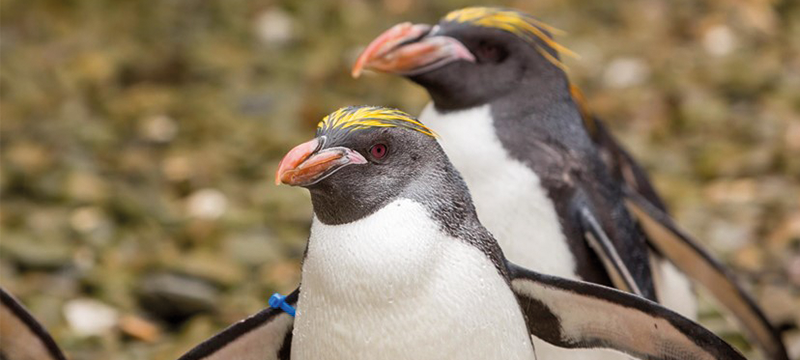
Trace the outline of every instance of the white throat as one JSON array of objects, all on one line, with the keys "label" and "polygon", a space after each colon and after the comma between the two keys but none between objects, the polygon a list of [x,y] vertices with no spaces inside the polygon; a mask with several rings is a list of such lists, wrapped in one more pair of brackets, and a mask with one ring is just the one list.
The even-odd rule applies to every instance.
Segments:
[{"label": "white throat", "polygon": [[470,358],[493,359],[534,359],[533,351],[523,317],[512,291],[487,256],[474,247],[443,232],[421,204],[407,199],[395,201],[368,217],[344,225],[326,225],[314,218],[306,257],[303,264],[303,277],[292,346],[292,359],[455,359]]},{"label": "white throat", "polygon": [[576,261],[569,248],[553,203],[536,173],[522,163],[510,157],[497,137],[489,105],[442,114],[437,111],[431,102],[422,112],[420,120],[440,135],[440,143],[453,164],[459,171],[468,185],[481,222],[497,239],[507,258],[518,265],[547,274],[576,279]]}]

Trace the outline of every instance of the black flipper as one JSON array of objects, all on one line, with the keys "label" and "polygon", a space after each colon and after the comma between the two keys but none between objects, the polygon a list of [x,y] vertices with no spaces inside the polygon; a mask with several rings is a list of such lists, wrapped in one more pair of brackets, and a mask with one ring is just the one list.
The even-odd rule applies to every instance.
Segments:
[{"label": "black flipper", "polygon": [[[177,360],[288,360],[290,356],[292,334],[294,318],[282,310],[272,308],[268,308],[231,326],[197,346],[182,356]],[[299,288],[286,297],[286,302],[294,306],[298,300]]]},{"label": "black flipper", "polygon": [[568,348],[605,348],[614,349],[642,359],[659,360],[693,359],[698,360],[745,360],[743,356],[727,343],[703,327],[655,303],[640,297],[607,287],[540,274],[508,263],[512,289],[516,294],[526,319],[531,334],[557,346]]},{"label": "black flipper", "polygon": [[0,358],[4,360],[66,360],[65,356],[45,328],[10,294],[0,287]]},{"label": "black flipper", "polygon": [[632,275],[630,271],[625,264],[613,244],[604,231],[597,220],[588,208],[582,207],[579,211],[581,225],[584,231],[584,235],[589,245],[600,258],[613,283],[616,288],[632,293],[639,296],[643,296],[642,292]]},{"label": "black flipper", "polygon": [[705,288],[742,323],[745,333],[774,360],[789,360],[788,355],[780,335],[753,300],[738,284],[734,275],[708,253],[693,239],[676,226],[669,216],[640,195],[628,190],[626,203],[630,212],[636,217],[641,224],[651,245],[691,278]]}]

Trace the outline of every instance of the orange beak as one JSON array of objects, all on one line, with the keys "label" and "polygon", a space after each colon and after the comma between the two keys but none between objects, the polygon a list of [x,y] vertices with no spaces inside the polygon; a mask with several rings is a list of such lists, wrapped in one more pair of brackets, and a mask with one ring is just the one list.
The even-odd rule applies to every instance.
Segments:
[{"label": "orange beak", "polygon": [[345,166],[353,164],[364,164],[368,162],[362,155],[355,151],[344,147],[336,147],[320,150],[325,143],[316,138],[297,146],[287,153],[279,164],[275,180],[276,185],[285,184],[292,186],[309,186],[319,182]]},{"label": "orange beak", "polygon": [[475,62],[475,58],[463,44],[454,38],[445,36],[427,36],[432,29],[430,25],[405,22],[394,26],[373,40],[359,57],[352,70],[352,76],[357,79],[364,69],[368,69],[383,72],[410,75],[420,74],[459,60]]}]

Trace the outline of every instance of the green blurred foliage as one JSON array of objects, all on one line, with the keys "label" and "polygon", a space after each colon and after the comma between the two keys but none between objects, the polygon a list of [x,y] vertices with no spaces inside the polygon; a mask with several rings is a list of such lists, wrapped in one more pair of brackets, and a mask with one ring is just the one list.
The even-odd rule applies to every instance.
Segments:
[{"label": "green blurred foliage", "polygon": [[[137,1],[87,0],[55,1],[1,0],[0,13],[0,283],[22,299],[74,359],[172,359],[228,324],[264,307],[272,291],[288,292],[295,287],[312,210],[304,190],[273,186],[272,175],[281,156],[295,144],[311,137],[317,120],[338,107],[357,104],[388,105],[417,114],[427,101],[425,92],[401,78],[370,74],[356,81],[348,71],[359,51],[380,32],[401,21],[434,23],[448,11],[475,3],[454,0],[314,1],[190,0]],[[570,33],[557,39],[582,57],[567,60],[573,80],[584,89],[592,110],[603,117],[654,176],[680,223],[733,267],[774,321],[795,326],[800,322],[800,58],[800,3],[792,0],[568,1],[545,0],[490,3],[524,10]],[[148,300],[171,290],[172,276],[197,287],[179,300],[198,313],[179,323],[166,321]],[[67,313],[89,298],[115,314],[109,330],[93,336],[77,328]],[[741,345],[740,336],[707,304],[702,315],[703,323]],[[800,333],[794,329],[786,333],[795,354],[800,354]]]}]

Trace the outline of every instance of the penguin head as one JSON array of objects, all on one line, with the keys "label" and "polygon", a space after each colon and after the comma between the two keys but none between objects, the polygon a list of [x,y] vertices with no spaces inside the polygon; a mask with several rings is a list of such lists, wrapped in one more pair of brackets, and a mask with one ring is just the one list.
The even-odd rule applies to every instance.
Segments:
[{"label": "penguin head", "polygon": [[519,11],[498,8],[470,7],[449,13],[435,26],[421,24],[401,23],[386,31],[372,42],[360,56],[353,68],[353,76],[358,77],[363,69],[368,69],[402,75],[423,86],[428,90],[438,108],[465,108],[484,104],[526,85],[531,81],[540,82],[564,79],[563,66],[559,59],[559,53],[569,53],[552,39],[551,33],[557,30]]},{"label": "penguin head", "polygon": [[401,194],[422,174],[426,172],[424,168],[446,160],[433,132],[411,116],[399,110],[369,106],[355,106],[340,109],[326,116],[318,125],[316,137],[292,149],[282,160],[276,174],[276,183],[307,188],[311,194],[315,213],[320,220],[326,223],[342,223],[352,221],[374,212]]}]

